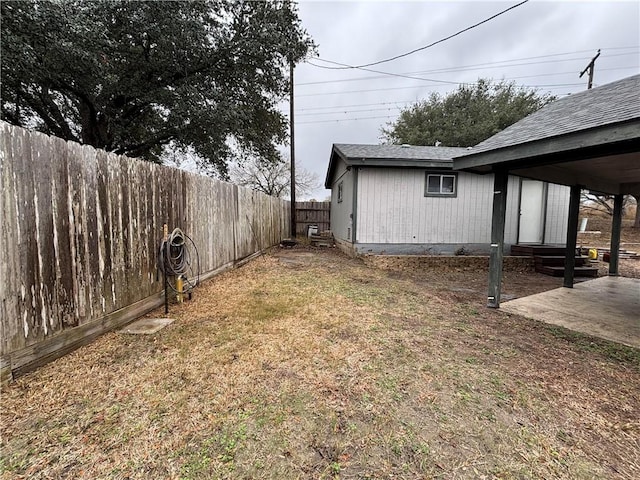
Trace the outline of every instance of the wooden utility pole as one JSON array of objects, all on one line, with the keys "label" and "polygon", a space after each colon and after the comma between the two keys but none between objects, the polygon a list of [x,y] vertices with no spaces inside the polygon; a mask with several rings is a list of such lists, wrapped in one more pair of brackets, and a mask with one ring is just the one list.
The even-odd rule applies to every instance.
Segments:
[{"label": "wooden utility pole", "polygon": [[580,78],[588,71],[589,76],[588,79],[588,84],[587,88],[591,90],[593,82],[594,68],[596,59],[600,56],[600,50],[599,48],[596,54],[593,58],[592,58],[590,62],[580,74]]},{"label": "wooden utility pole", "polygon": [[291,238],[296,238],[296,192],[295,169],[295,145],[294,122],[294,64],[292,59],[290,62],[290,151],[291,163],[290,167],[291,183],[290,190],[291,188]]}]

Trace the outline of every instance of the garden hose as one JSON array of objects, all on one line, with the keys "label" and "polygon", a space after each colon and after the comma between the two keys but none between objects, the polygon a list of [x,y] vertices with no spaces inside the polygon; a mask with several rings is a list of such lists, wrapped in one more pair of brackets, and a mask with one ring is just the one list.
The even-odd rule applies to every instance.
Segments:
[{"label": "garden hose", "polygon": [[200,270],[200,263],[198,250],[193,240],[180,229],[176,227],[161,243],[158,255],[158,266],[161,272],[168,277],[174,277],[181,288],[179,289],[170,284],[169,285],[172,290],[178,294],[187,293],[194,289],[199,284]]}]

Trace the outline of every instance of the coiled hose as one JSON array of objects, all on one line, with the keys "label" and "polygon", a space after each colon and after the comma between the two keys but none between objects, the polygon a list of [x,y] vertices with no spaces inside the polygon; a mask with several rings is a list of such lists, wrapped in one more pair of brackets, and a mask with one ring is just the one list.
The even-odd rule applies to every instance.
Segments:
[{"label": "coiled hose", "polygon": [[[160,270],[168,277],[182,277],[183,281],[183,293],[191,292],[199,283],[200,271],[200,263],[198,250],[193,240],[180,229],[176,227],[167,238],[161,242],[158,257],[158,265]],[[174,286],[167,282],[172,290],[177,291]],[[194,257],[191,253],[195,253],[195,266],[193,263]]]}]

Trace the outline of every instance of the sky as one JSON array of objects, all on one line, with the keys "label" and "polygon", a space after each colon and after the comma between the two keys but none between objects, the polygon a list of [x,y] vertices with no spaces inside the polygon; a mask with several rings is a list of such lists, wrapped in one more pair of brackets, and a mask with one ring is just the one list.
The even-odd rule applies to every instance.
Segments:
[{"label": "sky", "polygon": [[[587,88],[587,75],[578,77],[600,48],[601,54],[595,63],[594,87],[640,73],[640,1],[581,2],[573,1],[530,1],[488,22],[432,47],[397,60],[367,67],[382,72],[420,78],[415,80],[354,69],[333,70],[314,66],[335,67],[335,62],[348,65],[360,65],[392,57],[427,45],[488,18],[522,1],[498,2],[469,1],[465,2],[399,1],[303,1],[299,1],[299,14],[303,26],[318,46],[318,56],[297,66],[294,75],[294,113],[296,166],[318,175],[318,188],[302,198],[324,200],[331,194],[323,186],[333,143],[381,144],[381,128],[398,117],[401,110],[435,92],[444,95],[457,89],[460,83],[474,83],[479,78],[503,79],[561,97]],[[281,107],[288,114],[287,103]]]}]

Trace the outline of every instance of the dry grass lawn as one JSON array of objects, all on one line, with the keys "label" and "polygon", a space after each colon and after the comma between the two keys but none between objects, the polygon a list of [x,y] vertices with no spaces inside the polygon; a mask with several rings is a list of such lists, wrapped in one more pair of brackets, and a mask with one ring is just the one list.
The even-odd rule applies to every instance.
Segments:
[{"label": "dry grass lawn", "polygon": [[[416,276],[371,269],[334,251],[276,251],[202,285],[191,302],[171,308],[175,323],[152,336],[104,335],[95,342],[16,381],[2,392],[0,478],[82,478],[86,479],[317,478],[567,478],[640,478],[640,355],[638,351],[484,308],[486,273],[427,272]],[[506,272],[505,276],[512,294],[556,287],[562,279]]]}]

